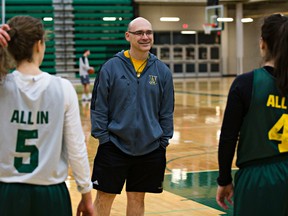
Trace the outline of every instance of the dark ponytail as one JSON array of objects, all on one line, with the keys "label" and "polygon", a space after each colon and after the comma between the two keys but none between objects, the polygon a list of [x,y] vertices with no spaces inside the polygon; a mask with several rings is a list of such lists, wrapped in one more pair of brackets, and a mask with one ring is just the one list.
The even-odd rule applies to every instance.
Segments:
[{"label": "dark ponytail", "polygon": [[267,45],[267,50],[265,58],[264,56],[264,61],[274,61],[276,83],[281,95],[285,96],[288,92],[288,18],[280,14],[274,14],[264,19],[264,20],[261,30],[261,36],[263,40]]},{"label": "dark ponytail", "polygon": [[274,62],[277,85],[280,91],[283,96],[287,95],[288,91],[288,19],[286,16],[285,19],[278,32],[279,39],[276,41],[275,48],[273,55],[275,56]]}]

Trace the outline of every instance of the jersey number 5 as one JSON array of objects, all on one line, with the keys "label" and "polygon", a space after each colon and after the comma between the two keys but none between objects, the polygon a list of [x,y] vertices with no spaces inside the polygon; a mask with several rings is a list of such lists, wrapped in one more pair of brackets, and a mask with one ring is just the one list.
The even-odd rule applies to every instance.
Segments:
[{"label": "jersey number 5", "polygon": [[268,134],[269,139],[272,140],[280,141],[280,143],[278,146],[278,148],[280,153],[288,151],[288,114],[283,114],[279,120],[276,123],[270,130]]},{"label": "jersey number 5", "polygon": [[24,163],[23,161],[24,157],[15,157],[14,160],[14,167],[21,173],[31,173],[35,170],[38,165],[39,153],[39,151],[37,147],[31,143],[33,145],[24,145],[26,144],[26,140],[30,140],[37,139],[38,137],[38,130],[30,130],[32,131],[24,130],[18,130],[16,152],[30,154],[30,159],[29,163]]}]

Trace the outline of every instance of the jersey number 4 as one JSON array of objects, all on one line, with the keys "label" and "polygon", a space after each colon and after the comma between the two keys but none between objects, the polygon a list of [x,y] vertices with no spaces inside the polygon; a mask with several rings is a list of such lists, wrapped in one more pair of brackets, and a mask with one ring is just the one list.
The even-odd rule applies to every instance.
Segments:
[{"label": "jersey number 4", "polygon": [[[38,139],[38,130],[29,130],[31,131],[25,130],[18,130],[16,152],[24,154],[23,155],[23,157],[15,157],[14,160],[14,167],[21,173],[32,173],[36,168],[38,166],[39,152],[38,148],[33,143],[33,140]],[[30,161],[24,161],[23,162],[25,154],[27,157],[27,153],[30,154]],[[29,143],[29,145],[26,145],[26,140],[32,141],[32,143]]]},{"label": "jersey number 4", "polygon": [[280,141],[280,143],[278,146],[279,152],[287,152],[288,150],[288,114],[283,114],[279,120],[276,123],[270,130],[268,134],[269,139],[272,140]]}]

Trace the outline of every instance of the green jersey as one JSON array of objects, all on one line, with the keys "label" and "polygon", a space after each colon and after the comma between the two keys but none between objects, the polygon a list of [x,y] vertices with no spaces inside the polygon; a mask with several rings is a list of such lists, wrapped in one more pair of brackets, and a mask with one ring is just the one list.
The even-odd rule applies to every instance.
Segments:
[{"label": "green jersey", "polygon": [[240,132],[240,137],[237,152],[237,166],[240,166],[246,163],[256,160],[275,156],[288,151],[288,130],[287,97],[281,96],[276,86],[276,81],[274,77],[263,68],[261,68],[254,71],[253,88],[252,96],[250,106],[247,114],[244,119]]}]

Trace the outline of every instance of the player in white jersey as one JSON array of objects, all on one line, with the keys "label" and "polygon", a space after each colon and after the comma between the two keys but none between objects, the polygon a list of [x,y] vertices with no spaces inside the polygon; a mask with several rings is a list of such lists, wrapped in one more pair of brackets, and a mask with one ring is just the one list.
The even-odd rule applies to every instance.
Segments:
[{"label": "player in white jersey", "polygon": [[[68,164],[70,164],[79,191],[82,195],[77,211],[77,215],[93,215],[93,210],[91,192],[92,186],[90,178],[90,170],[84,136],[80,119],[77,95],[73,86],[69,81],[41,71],[39,67],[43,60],[45,49],[45,30],[40,20],[29,16],[15,16],[2,26],[0,30],[0,123],[0,216],[14,216],[18,215],[25,216],[72,216],[72,210],[70,197],[65,181],[68,174]],[[14,59],[17,67],[12,73],[8,73],[10,59]]]}]

